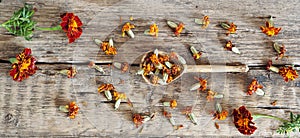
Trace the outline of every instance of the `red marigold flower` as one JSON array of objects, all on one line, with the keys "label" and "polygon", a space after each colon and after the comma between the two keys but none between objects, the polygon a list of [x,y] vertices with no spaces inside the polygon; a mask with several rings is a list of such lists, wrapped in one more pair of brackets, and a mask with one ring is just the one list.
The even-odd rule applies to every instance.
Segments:
[{"label": "red marigold flower", "polygon": [[74,119],[77,114],[78,114],[79,108],[76,104],[76,102],[72,101],[74,102],[71,102],[68,106],[67,104],[69,111],[69,117],[70,119]]},{"label": "red marigold flower", "polygon": [[254,133],[254,131],[258,128],[253,125],[256,123],[252,122],[253,117],[252,117],[250,112],[247,110],[245,106],[240,106],[238,110],[234,109],[233,113],[234,119],[234,123],[239,132],[245,135],[250,135]]},{"label": "red marigold flower", "polygon": [[251,83],[248,87],[247,95],[248,93],[248,95],[252,95],[253,93],[257,91],[257,89],[259,89],[263,88],[263,86],[259,84],[257,80],[255,79],[253,79]]},{"label": "red marigold flower", "polygon": [[76,76],[77,72],[76,68],[74,67],[70,67],[67,72],[68,79],[69,78],[74,78]]},{"label": "red marigold flower", "polygon": [[21,81],[28,78],[30,76],[36,73],[37,67],[35,64],[36,63],[36,59],[32,56],[31,55],[31,49],[27,48],[26,47],[23,51],[23,52],[16,56],[16,58],[13,64],[12,65],[12,69],[10,71],[10,76],[12,76],[14,81]]},{"label": "red marigold flower", "polygon": [[288,82],[290,80],[295,80],[293,79],[298,78],[298,74],[296,70],[295,70],[291,67],[284,67],[280,68],[278,73],[283,77],[286,82]]},{"label": "red marigold flower", "polygon": [[137,127],[142,124],[143,124],[144,120],[144,117],[139,114],[134,114],[133,117],[133,121],[136,126]]},{"label": "red marigold flower", "polygon": [[277,35],[281,29],[282,28],[275,28],[271,22],[267,21],[266,22],[266,27],[262,26],[259,28],[263,31],[262,32],[271,37],[272,36]]},{"label": "red marigold flower", "polygon": [[81,26],[83,25],[81,21],[78,16],[75,16],[74,13],[66,13],[62,15],[61,14],[62,21],[60,25],[61,25],[63,32],[64,30],[67,34],[68,39],[69,37],[69,43],[71,43],[75,41],[75,39],[78,39],[81,35],[82,34],[82,30]]}]

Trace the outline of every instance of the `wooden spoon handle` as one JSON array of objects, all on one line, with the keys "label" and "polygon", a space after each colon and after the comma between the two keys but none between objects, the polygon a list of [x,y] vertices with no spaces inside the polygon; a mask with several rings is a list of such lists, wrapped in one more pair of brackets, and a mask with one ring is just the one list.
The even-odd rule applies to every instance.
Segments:
[{"label": "wooden spoon handle", "polygon": [[247,65],[228,66],[226,65],[184,65],[185,71],[186,72],[248,72],[249,69]]}]

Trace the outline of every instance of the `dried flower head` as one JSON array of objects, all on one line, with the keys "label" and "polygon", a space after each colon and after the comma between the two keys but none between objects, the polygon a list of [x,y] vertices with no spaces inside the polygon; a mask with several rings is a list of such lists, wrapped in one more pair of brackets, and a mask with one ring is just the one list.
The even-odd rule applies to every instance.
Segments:
[{"label": "dried flower head", "polygon": [[116,101],[120,99],[124,99],[122,100],[127,99],[127,95],[126,97],[125,93],[120,93],[116,91],[115,92],[114,90],[113,95]]},{"label": "dried flower head", "polygon": [[281,45],[277,44],[279,43],[275,43],[274,42],[273,47],[278,54],[277,58],[275,59],[278,60],[279,58],[283,58],[286,51],[286,49],[284,45],[283,44]]},{"label": "dried flower head", "polygon": [[69,117],[70,119],[74,119],[77,114],[78,114],[79,108],[76,104],[77,103],[73,101],[72,103],[71,101],[69,105],[67,105],[69,110]]},{"label": "dried flower head", "polygon": [[203,29],[207,28],[210,23],[209,16],[204,16],[202,22],[203,23],[202,26]]},{"label": "dried flower head", "polygon": [[31,49],[27,48],[25,48],[22,53],[18,54],[16,57],[11,59],[12,64],[12,68],[10,71],[10,76],[12,76],[13,80],[17,81],[21,81],[28,78],[30,76],[36,73],[37,67],[35,64],[36,63],[36,59],[31,55]]},{"label": "dried flower head", "polygon": [[271,17],[271,21],[266,21],[266,27],[262,26],[259,28],[263,31],[262,32],[271,37],[272,36],[277,35],[281,29],[282,28],[275,28],[273,22],[272,23],[272,19]]},{"label": "dried flower head", "polygon": [[223,111],[219,113],[220,112],[215,112],[214,114],[214,118],[212,119],[225,120],[226,119],[228,115],[228,111],[224,110]]},{"label": "dried flower head", "polygon": [[78,16],[75,16],[74,13],[66,13],[62,15],[61,16],[62,20],[61,24],[60,24],[63,31],[67,33],[67,37],[69,38],[69,43],[71,43],[75,41],[75,39],[77,39],[81,36],[82,32],[82,30],[81,26],[83,25],[81,21]]},{"label": "dried flower head", "polygon": [[205,91],[207,88],[207,80],[206,79],[198,78],[194,78],[199,81],[200,87],[198,89],[201,91]]},{"label": "dried flower head", "polygon": [[70,67],[67,72],[68,79],[69,78],[74,78],[76,76],[77,72],[76,68],[74,67]]},{"label": "dried flower head", "polygon": [[139,125],[142,125],[144,121],[144,117],[139,114],[134,114],[133,117],[133,121],[137,128]]},{"label": "dried flower head", "polygon": [[111,84],[102,84],[102,85],[98,87],[98,92],[100,93],[104,91],[110,91],[115,89],[113,85]]},{"label": "dried flower head", "polygon": [[155,23],[150,26],[149,34],[157,37],[158,35],[159,30],[157,25]]},{"label": "dried flower head", "polygon": [[250,95],[251,95],[257,91],[257,89],[259,89],[263,88],[263,86],[259,84],[257,80],[255,79],[253,79],[251,83],[248,87],[248,89],[247,94]]},{"label": "dried flower head", "polygon": [[247,110],[245,106],[241,106],[241,107],[238,108],[240,109],[234,109],[233,113],[234,119],[234,123],[236,127],[239,131],[241,133],[245,135],[249,135],[253,134],[256,129],[258,129],[253,125],[256,123],[252,122],[253,117],[252,117],[250,112]]},{"label": "dried flower head", "polygon": [[177,36],[180,36],[180,34],[183,30],[184,28],[184,24],[183,23],[179,23],[175,30],[174,34]]},{"label": "dried flower head", "polygon": [[296,70],[294,69],[292,68],[294,67],[282,67],[280,68],[278,73],[283,77],[286,82],[290,81],[289,80],[293,81],[294,79],[298,78],[298,74]]},{"label": "dried flower head", "polygon": [[234,23],[229,24],[228,22],[222,22],[221,25],[222,28],[227,29],[226,35],[232,34],[236,33],[237,27]]},{"label": "dried flower head", "polygon": [[121,68],[122,73],[127,72],[129,68],[129,64],[127,62],[123,62],[125,63],[122,63]]},{"label": "dried flower head", "polygon": [[216,94],[217,93],[210,90],[207,91],[207,96],[206,97],[207,101],[213,101],[214,99],[214,97]]},{"label": "dried flower head", "polygon": [[177,107],[177,103],[176,99],[174,99],[170,101],[170,107],[172,108],[176,108]]},{"label": "dried flower head", "polygon": [[125,23],[122,29],[122,37],[126,36],[125,35],[125,31],[126,33],[127,31],[128,35],[131,35],[129,36],[133,38],[134,36],[135,35],[131,36],[132,35],[128,33],[131,31],[132,32],[131,28],[132,29],[136,27],[132,24],[128,22],[126,23]]},{"label": "dried flower head", "polygon": [[116,55],[117,53],[116,48],[113,46],[108,43],[110,42],[102,42],[101,47],[101,48],[103,51],[103,53],[104,51],[106,55]]}]

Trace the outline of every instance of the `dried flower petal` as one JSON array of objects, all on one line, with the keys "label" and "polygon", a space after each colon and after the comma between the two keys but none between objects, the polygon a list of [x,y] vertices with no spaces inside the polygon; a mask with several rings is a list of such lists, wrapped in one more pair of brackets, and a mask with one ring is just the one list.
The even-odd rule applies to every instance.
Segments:
[{"label": "dried flower petal", "polygon": [[77,72],[76,68],[74,67],[70,67],[67,72],[68,79],[69,78],[74,78],[76,76]]},{"label": "dried flower petal", "polygon": [[99,48],[101,48],[103,52],[105,52],[106,55],[116,55],[117,53],[116,48],[110,44],[110,43],[106,41],[107,42],[102,42],[101,47]]},{"label": "dried flower petal", "polygon": [[253,125],[256,123],[252,122],[253,117],[252,117],[250,112],[247,110],[245,106],[240,106],[238,110],[234,109],[233,113],[234,119],[234,123],[236,127],[239,131],[241,133],[245,135],[249,135],[253,134],[256,129],[258,129]]},{"label": "dried flower petal", "polygon": [[274,42],[273,47],[278,54],[277,58],[275,59],[278,60],[279,58],[283,58],[286,51],[285,47],[282,43],[282,45],[277,44],[279,43],[275,43]]},{"label": "dried flower petal", "polygon": [[144,121],[144,117],[139,114],[134,114],[133,117],[133,121],[137,128],[139,125],[142,125]]},{"label": "dried flower petal", "polygon": [[257,91],[257,89],[259,89],[263,88],[263,86],[259,84],[257,80],[255,79],[253,79],[251,83],[248,87],[248,89],[247,94],[250,95],[251,95]]},{"label": "dried flower petal", "polygon": [[191,45],[190,49],[193,55],[194,59],[199,59],[201,57],[202,53],[200,51],[199,53],[197,49],[196,51],[196,48],[192,46]]},{"label": "dried flower petal", "polygon": [[200,85],[199,90],[201,91],[205,91],[207,88],[207,80],[205,79],[200,78],[196,78],[194,79],[198,80]]},{"label": "dried flower petal", "polygon": [[123,62],[125,63],[122,63],[121,68],[122,73],[127,72],[129,68],[129,64],[127,62]]},{"label": "dried flower petal", "polygon": [[289,80],[293,81],[294,79],[298,78],[298,74],[296,70],[293,69],[293,67],[282,67],[280,68],[278,73],[283,77],[286,82],[290,81]]},{"label": "dried flower petal", "polygon": [[204,16],[203,19],[195,19],[195,23],[200,24],[198,25],[202,25],[202,29],[203,29],[207,28],[210,22],[209,17],[210,16]]},{"label": "dried flower petal", "polygon": [[177,107],[177,101],[174,99],[170,101],[170,107],[173,108]]},{"label": "dried flower petal", "polygon": [[21,81],[28,78],[30,76],[36,73],[37,68],[38,69],[36,65],[35,66],[36,61],[35,56],[34,58],[31,54],[31,49],[27,48],[25,48],[22,53],[18,54],[14,60],[14,62],[12,64],[12,69],[10,71],[10,76],[12,76],[13,80],[21,82],[19,81]]},{"label": "dried flower petal", "polygon": [[66,13],[61,16],[62,20],[61,24],[60,24],[63,31],[67,33],[67,37],[69,38],[69,43],[72,43],[73,42],[80,37],[82,33],[82,29],[81,26],[83,25],[81,21],[78,16],[75,16],[74,13]]},{"label": "dried flower petal", "polygon": [[275,28],[271,22],[270,21],[266,21],[266,27],[262,26],[259,28],[263,31],[262,32],[271,37],[272,36],[277,35],[281,29],[282,28]]}]

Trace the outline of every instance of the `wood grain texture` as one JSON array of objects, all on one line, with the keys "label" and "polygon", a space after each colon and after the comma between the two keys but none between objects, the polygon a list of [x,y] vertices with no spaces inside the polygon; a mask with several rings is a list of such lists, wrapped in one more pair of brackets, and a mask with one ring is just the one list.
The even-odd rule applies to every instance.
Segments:
[{"label": "wood grain texture", "polygon": [[[22,38],[9,35],[2,27],[0,30],[0,137],[12,136],[17,137],[31,136],[46,137],[50,136],[59,137],[115,137],[119,136],[124,137],[205,137],[242,137],[234,126],[231,115],[224,121],[211,120],[213,117],[211,113],[214,109],[214,102],[206,102],[206,94],[198,91],[189,91],[191,85],[197,82],[194,77],[202,77],[208,79],[208,88],[225,95],[220,104],[231,113],[234,108],[244,105],[253,113],[263,113],[288,118],[289,112],[300,113],[299,103],[300,79],[287,83],[277,74],[266,71],[264,65],[271,58],[276,65],[300,64],[299,54],[300,50],[298,46],[300,42],[299,9],[300,4],[297,0],[281,1],[251,1],[243,0],[239,1],[231,0],[224,1],[214,0],[210,1],[148,0],[141,1],[113,0],[84,0],[78,1],[52,0],[40,1],[32,0],[38,10],[34,17],[40,27],[55,26],[60,23],[59,15],[67,11],[77,14],[84,24],[82,37],[70,45],[64,33],[60,31],[48,32],[36,31],[32,41],[27,41]],[[189,65],[202,64],[224,65],[229,64],[246,64],[250,66],[250,71],[246,73],[186,73],[179,79],[166,86],[160,86],[156,87],[148,85],[141,76],[135,75],[143,53],[156,48],[168,52],[174,51],[184,57]],[[22,51],[26,47],[32,48],[32,53],[38,60],[39,71],[24,82],[15,82],[9,75],[10,65],[7,60]],[[119,110],[115,111],[113,103],[107,102],[103,95],[97,93],[97,87],[104,83],[113,83],[117,90],[126,93],[133,103],[133,108],[129,107],[126,103],[122,103]],[[255,120],[258,129],[253,136],[258,137],[284,137],[276,133],[279,122],[267,119]],[[6,21],[14,11],[23,5],[22,0],[3,0],[0,4],[0,22]],[[106,56],[93,41],[94,38],[105,40],[113,36],[118,52],[116,56]],[[259,28],[267,19],[269,15],[275,16],[275,26],[282,27],[282,31],[276,36],[271,38],[262,33]],[[67,104],[71,100],[78,102],[80,107],[79,115],[73,120],[67,119],[67,115],[58,111],[58,106]],[[157,112],[155,119],[137,128],[132,123],[132,113]],[[249,96],[245,93],[249,84],[253,78],[257,78],[264,86],[265,96],[253,95]],[[137,35],[133,40],[126,37],[121,37],[121,29],[123,24],[128,21],[132,14],[136,28],[132,30]],[[273,42],[284,43],[287,49],[286,55],[290,57],[275,62],[276,54],[271,46]],[[166,20],[172,20],[185,23],[186,27],[180,37],[174,37],[172,30],[166,24]],[[218,23],[223,21],[234,22],[238,27],[237,34],[226,36],[226,31],[219,27]],[[180,112],[187,106],[193,106],[199,125],[194,125]],[[162,114],[163,109],[171,112],[178,124],[183,124],[184,128],[176,131]],[[144,31],[153,22],[158,24],[160,30],[158,38],[143,35]],[[77,77],[70,79],[56,72],[65,69],[71,66],[76,66],[78,70]],[[211,23],[208,28],[204,30],[194,23],[194,18],[202,18],[203,14],[210,17]],[[225,51],[223,47],[225,40],[232,40],[243,54],[238,55],[229,51]],[[119,70],[109,65],[114,62],[127,62],[131,65],[128,72],[123,73]],[[171,98],[177,99],[179,106],[175,109],[161,106],[161,100]],[[188,47],[193,46],[204,52],[200,60],[194,61]],[[105,73],[101,74],[93,69],[88,68],[89,61],[94,61],[105,69]],[[269,105],[273,100],[277,100],[276,106]],[[219,130],[214,127],[216,121],[220,126]],[[291,135],[297,137],[300,133],[295,133]]]}]

